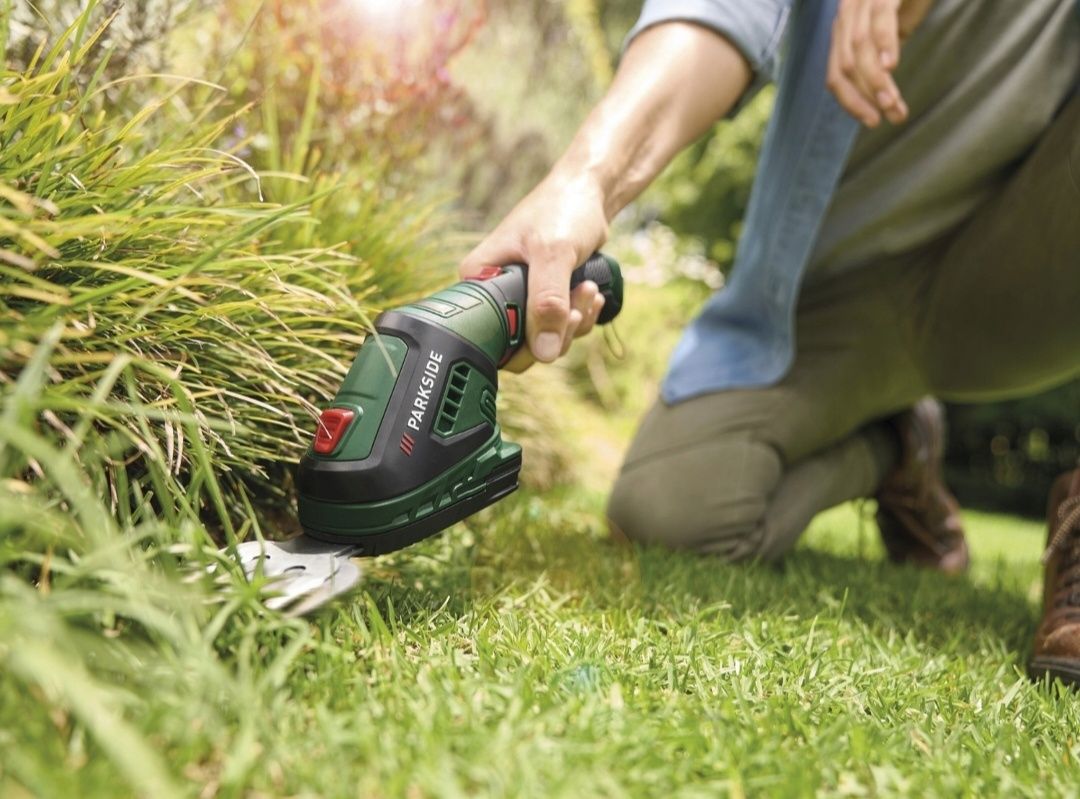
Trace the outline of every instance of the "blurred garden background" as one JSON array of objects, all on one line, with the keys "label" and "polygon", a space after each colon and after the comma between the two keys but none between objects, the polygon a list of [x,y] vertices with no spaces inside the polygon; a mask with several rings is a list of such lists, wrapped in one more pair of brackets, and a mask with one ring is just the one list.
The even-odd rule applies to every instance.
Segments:
[{"label": "blurred garden background", "polygon": [[[0,632],[0,796],[643,795],[708,787],[737,796],[755,788],[794,795],[847,786],[852,791],[955,789],[956,751],[943,744],[916,780],[904,776],[947,721],[966,731],[977,716],[996,726],[995,741],[952,741],[966,753],[982,745],[988,790],[1020,781],[1067,787],[1070,760],[1017,751],[1016,719],[1054,731],[1052,698],[1015,679],[1037,594],[1038,524],[985,517],[987,566],[965,589],[880,566],[880,552],[850,508],[828,518],[784,583],[771,571],[731,569],[653,553],[638,560],[603,543],[602,497],[638,418],[650,402],[679,329],[730,268],[771,93],[691,147],[615,225],[609,250],[626,268],[629,286],[617,344],[598,334],[580,342],[565,362],[502,381],[499,401],[509,438],[525,445],[525,493],[440,538],[371,566],[365,590],[310,624],[269,614],[218,547],[226,541],[296,532],[292,470],[376,313],[453,281],[457,261],[544,173],[610,79],[638,0],[85,0],[0,0]],[[1038,397],[951,411],[950,480],[971,507],[1037,517],[1050,481],[1080,456],[1080,383]],[[937,681],[942,714],[889,716],[912,697],[899,693],[857,713],[850,698],[872,690],[840,661]],[[768,637],[767,624],[813,642],[818,619],[791,610],[815,602],[827,650],[796,655]],[[835,664],[827,708],[799,675]],[[781,767],[766,759],[770,724],[792,748]],[[786,664],[751,679],[729,658],[742,651],[744,664]],[[854,614],[844,608],[859,590],[875,598]],[[957,615],[971,623],[954,635],[938,627]],[[869,558],[864,577],[852,578],[848,559]],[[917,632],[893,641],[889,618]],[[866,648],[830,661],[854,639]],[[639,663],[618,676],[612,662]]]}]

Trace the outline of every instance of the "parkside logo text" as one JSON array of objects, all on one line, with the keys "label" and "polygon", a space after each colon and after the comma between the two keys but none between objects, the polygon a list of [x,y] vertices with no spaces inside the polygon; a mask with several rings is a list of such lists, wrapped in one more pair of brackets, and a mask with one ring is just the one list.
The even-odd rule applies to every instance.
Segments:
[{"label": "parkside logo text", "polygon": [[444,355],[433,350],[429,354],[428,359],[418,384],[410,412],[410,417],[407,422],[407,427],[418,432],[420,431],[426,411],[431,400],[431,394],[441,370],[441,365],[444,359]]}]

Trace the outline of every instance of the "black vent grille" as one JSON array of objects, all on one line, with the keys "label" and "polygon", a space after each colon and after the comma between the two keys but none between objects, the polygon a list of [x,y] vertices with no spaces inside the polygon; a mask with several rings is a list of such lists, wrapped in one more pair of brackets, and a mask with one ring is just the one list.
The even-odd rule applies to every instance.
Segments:
[{"label": "black vent grille", "polygon": [[459,414],[469,380],[470,368],[467,363],[458,363],[451,370],[446,391],[434,428],[436,433],[443,436],[449,435],[453,430]]}]

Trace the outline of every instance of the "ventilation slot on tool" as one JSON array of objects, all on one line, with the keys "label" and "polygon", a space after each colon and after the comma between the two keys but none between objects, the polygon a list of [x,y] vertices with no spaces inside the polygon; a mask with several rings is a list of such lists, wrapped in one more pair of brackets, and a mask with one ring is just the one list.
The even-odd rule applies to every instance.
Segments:
[{"label": "ventilation slot on tool", "polygon": [[445,436],[453,432],[464,397],[469,378],[470,367],[465,363],[459,363],[452,368],[448,381],[446,392],[435,423],[434,429],[437,434]]},{"label": "ventilation slot on tool", "polygon": [[482,391],[480,404],[481,412],[485,419],[493,426],[496,424],[496,400],[493,392],[486,388]]}]

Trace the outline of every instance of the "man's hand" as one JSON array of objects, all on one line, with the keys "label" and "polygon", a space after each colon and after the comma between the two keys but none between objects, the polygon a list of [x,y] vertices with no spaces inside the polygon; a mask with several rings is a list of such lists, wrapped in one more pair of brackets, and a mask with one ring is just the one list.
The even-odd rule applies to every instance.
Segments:
[{"label": "man's hand", "polygon": [[550,363],[566,352],[574,338],[588,333],[593,327],[604,304],[604,298],[593,281],[582,282],[571,295],[569,285],[571,272],[597,250],[607,237],[607,224],[600,190],[586,176],[564,177],[554,172],[527,196],[461,264],[459,271],[463,278],[471,277],[486,267],[519,263],[528,265],[528,300],[526,331],[529,346],[522,348],[505,368],[520,372],[533,363],[533,358]]},{"label": "man's hand", "polygon": [[934,0],[841,0],[833,26],[833,34],[827,73],[827,85],[843,108],[868,127],[877,127],[883,115],[892,124],[900,124],[908,117],[908,108],[892,76],[900,60],[900,44],[911,35],[927,14]]},{"label": "man's hand", "polygon": [[750,66],[736,48],[719,34],[697,25],[680,21],[658,24],[636,37],[624,55],[611,89],[592,113],[547,178],[460,264],[460,275],[468,278],[485,267],[521,263],[528,266],[527,348],[523,347],[507,366],[514,371],[523,370],[536,359],[550,363],[566,351],[574,338],[591,330],[604,303],[595,284],[587,281],[569,293],[570,274],[606,240],[609,221],[654,179],[674,155],[732,108],[751,80]]}]

